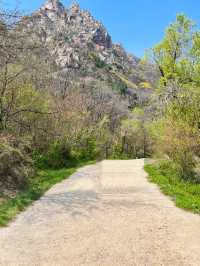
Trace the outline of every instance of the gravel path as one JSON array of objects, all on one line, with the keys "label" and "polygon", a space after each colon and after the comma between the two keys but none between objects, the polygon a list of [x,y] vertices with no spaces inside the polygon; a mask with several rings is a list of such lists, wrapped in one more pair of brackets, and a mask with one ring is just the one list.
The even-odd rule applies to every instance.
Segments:
[{"label": "gravel path", "polygon": [[82,168],[69,179],[55,186],[42,198],[30,207],[6,228],[0,229],[0,265],[49,266],[135,266],[177,265],[184,266],[194,265],[200,266],[200,217],[176,208],[170,199],[160,193],[156,186],[148,182],[143,168],[144,160],[133,160],[131,161],[104,161],[95,165]]}]

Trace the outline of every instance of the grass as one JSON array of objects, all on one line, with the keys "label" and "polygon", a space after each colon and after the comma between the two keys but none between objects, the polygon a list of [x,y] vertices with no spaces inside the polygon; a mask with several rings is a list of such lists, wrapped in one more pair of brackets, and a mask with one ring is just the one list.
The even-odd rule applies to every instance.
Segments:
[{"label": "grass", "polygon": [[200,214],[200,185],[199,183],[195,183],[191,181],[187,181],[183,180],[179,177],[175,168],[172,164],[168,163],[164,163],[163,165],[161,164],[149,164],[145,166],[145,169],[149,176],[150,181],[156,183],[160,188],[163,193],[171,197],[174,202],[175,202],[176,206],[186,210],[192,211],[194,213]]},{"label": "grass", "polygon": [[12,220],[18,214],[35,201],[39,199],[42,195],[54,185],[62,181],[74,173],[77,169],[77,168],[81,167],[85,165],[94,163],[94,161],[88,162],[80,163],[75,166],[69,168],[56,170],[48,169],[43,170],[39,170],[37,176],[31,179],[24,190],[20,191],[15,198],[11,198],[4,201],[0,203],[0,226],[6,226],[10,220]]}]

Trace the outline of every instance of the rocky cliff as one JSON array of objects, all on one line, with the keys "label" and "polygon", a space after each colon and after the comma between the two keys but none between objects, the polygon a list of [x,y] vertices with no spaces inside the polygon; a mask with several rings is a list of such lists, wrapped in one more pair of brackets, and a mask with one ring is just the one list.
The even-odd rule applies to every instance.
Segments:
[{"label": "rocky cliff", "polygon": [[20,23],[23,28],[31,33],[46,48],[52,59],[56,64],[63,79],[67,78],[74,82],[92,81],[96,80],[105,82],[113,90],[118,90],[121,94],[125,94],[133,100],[141,95],[141,91],[137,92],[138,88],[142,90],[151,89],[155,80],[155,76],[150,66],[146,66],[141,64],[140,60],[136,57],[127,53],[121,45],[113,43],[111,37],[104,26],[93,17],[88,11],[82,10],[77,3],[73,3],[70,8],[65,8],[59,0],[47,0],[41,8],[29,16],[24,17]]}]

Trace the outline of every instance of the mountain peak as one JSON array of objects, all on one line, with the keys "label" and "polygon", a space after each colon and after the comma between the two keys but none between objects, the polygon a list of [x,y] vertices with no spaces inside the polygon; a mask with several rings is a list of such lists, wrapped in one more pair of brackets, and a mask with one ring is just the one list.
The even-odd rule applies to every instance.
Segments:
[{"label": "mountain peak", "polygon": [[70,10],[74,13],[79,13],[81,10],[79,5],[77,1],[74,0],[71,5]]},{"label": "mountain peak", "polygon": [[62,1],[56,0],[47,0],[41,8],[43,10],[48,11],[46,10],[51,11],[63,11],[65,10],[64,5],[60,2]]},{"label": "mountain peak", "polygon": [[36,42],[41,42],[44,49],[45,53],[49,60],[55,64],[55,68],[59,73],[72,75],[71,79],[78,82],[83,78],[90,78],[94,79],[99,78],[103,81],[109,81],[116,80],[117,86],[121,87],[130,86],[135,89],[142,82],[149,79],[143,78],[143,74],[139,65],[139,59],[129,55],[121,45],[113,44],[111,37],[102,23],[95,19],[89,11],[82,10],[77,2],[74,0],[69,8],[65,8],[61,1],[57,0],[47,0],[41,8],[30,16],[23,19],[21,24],[24,29],[33,34],[33,37]]}]

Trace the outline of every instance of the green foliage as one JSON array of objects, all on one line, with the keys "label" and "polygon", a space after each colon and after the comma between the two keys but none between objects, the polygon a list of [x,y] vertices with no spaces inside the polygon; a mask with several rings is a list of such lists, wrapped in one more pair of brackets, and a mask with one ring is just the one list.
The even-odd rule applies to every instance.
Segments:
[{"label": "green foliage", "polygon": [[[81,126],[79,129],[77,127],[76,134],[72,135],[65,129],[63,133],[57,141],[54,141],[50,144],[43,150],[39,151],[37,148],[33,153],[33,156],[36,168],[51,168],[56,169],[66,167],[70,165],[75,162],[82,161],[92,160],[103,157],[103,153],[104,147],[109,139],[111,138],[108,127],[109,123],[109,119],[106,116],[97,122],[93,125],[89,124],[88,127]],[[73,127],[73,123],[78,121],[74,120],[70,123],[72,129]]]},{"label": "green foliage", "polygon": [[97,158],[97,157],[99,153],[97,145],[97,143],[94,137],[89,137],[86,141],[86,147],[87,147],[83,153],[82,154],[83,157],[81,158],[86,159],[93,159]]},{"label": "green foliage", "polygon": [[200,123],[200,92],[199,88],[190,88],[190,86],[188,90],[188,88],[183,89],[179,94],[178,97],[169,104],[166,110],[166,117],[171,119],[180,123],[184,123],[188,124],[188,127],[191,127],[197,130],[198,130]]},{"label": "green foliage", "polygon": [[123,145],[122,140],[120,143],[120,141],[112,147],[112,151],[109,155],[107,159],[114,160],[125,160],[136,159],[136,157],[134,153],[134,152],[129,151],[125,151]]},{"label": "green foliage", "polygon": [[149,136],[149,123],[147,119],[146,121],[146,115],[143,109],[138,107],[137,107],[132,111],[132,115],[131,118],[126,119],[122,121],[121,128],[122,139],[124,140],[122,146],[122,151],[132,156],[132,158],[143,158],[147,157],[151,155],[151,144]]},{"label": "green foliage", "polygon": [[[14,83],[14,81],[11,85],[6,88],[3,96],[0,100],[0,130],[9,132],[15,134],[15,131],[27,131],[27,128],[30,132],[30,128],[35,125],[40,123],[40,122],[49,111],[48,94],[37,90],[31,83],[24,82],[23,84],[19,83]],[[35,122],[38,120],[38,123]]]},{"label": "green foliage", "polygon": [[33,153],[33,157],[35,164],[36,167],[42,169],[50,168],[55,169],[66,167],[70,164],[73,159],[72,157],[70,148],[62,144],[57,143],[51,144],[46,153],[41,153],[36,150]]},{"label": "green foliage", "polygon": [[185,90],[180,94],[179,94],[177,99],[174,100],[167,106],[164,117],[155,123],[154,124],[154,131],[152,131],[152,135],[156,138],[157,144],[157,150],[162,153],[166,154],[171,159],[179,166],[179,171],[181,176],[185,179],[192,178],[194,175],[194,170],[196,163],[196,158],[200,153],[200,134],[199,130],[200,120],[200,109],[199,105],[200,99],[200,95],[199,91],[194,90],[189,92]]},{"label": "green foliage", "polygon": [[173,162],[169,161],[165,161],[156,165],[145,165],[145,169],[149,175],[149,180],[159,185],[161,191],[170,196],[175,202],[178,207],[200,214],[200,184],[195,183],[190,181],[185,181],[180,178],[179,174],[179,170],[177,166]]},{"label": "green foliage", "polygon": [[128,87],[127,87],[126,83],[125,83],[120,80],[118,81],[112,82],[112,89],[116,91],[120,92],[121,95],[126,95]]},{"label": "green foliage", "polygon": [[0,226],[5,226],[8,222],[10,220],[14,218],[18,213],[22,211],[34,201],[40,198],[44,193],[46,191],[53,185],[61,181],[74,172],[75,171],[74,167],[69,169],[53,170],[43,170],[39,172],[37,176],[29,181],[29,183],[25,189],[18,194],[15,198],[6,200],[1,204],[0,205]]},{"label": "green foliage", "polygon": [[200,94],[199,90],[200,62],[199,52],[200,42],[200,33],[196,30],[193,22],[184,15],[178,15],[176,21],[169,26],[162,41],[152,49],[151,55],[154,62],[160,71],[161,76],[159,86],[159,97],[161,100],[160,118],[152,124],[151,129],[152,137],[155,141],[156,152],[169,157],[178,167],[180,176],[185,180],[193,178],[196,161],[200,154],[200,134],[199,130],[200,124]]},{"label": "green foliage", "polygon": [[188,80],[192,79],[193,72],[191,71],[193,67],[192,65],[194,62],[191,56],[193,50],[196,50],[195,43],[193,42],[194,30],[194,23],[189,19],[185,16],[181,14],[182,15],[177,15],[176,21],[169,26],[166,31],[163,40],[157,45],[153,48],[151,52],[151,56],[153,61],[157,66],[161,74],[160,86],[166,86],[169,81],[179,80],[177,81],[182,84],[185,83],[186,79]]},{"label": "green foliage", "polygon": [[99,152],[97,141],[93,136],[89,136],[86,138],[84,138],[84,143],[83,143],[76,148],[72,149],[72,157],[76,160],[92,160],[96,159],[99,155],[100,150]]},{"label": "green foliage", "polygon": [[8,136],[5,136],[1,135],[0,138],[0,190],[2,193],[2,188],[7,188],[12,187],[16,189],[23,187],[28,182],[28,178],[30,177],[34,174],[32,161],[29,155],[29,147],[27,147],[25,142],[21,140]]}]

